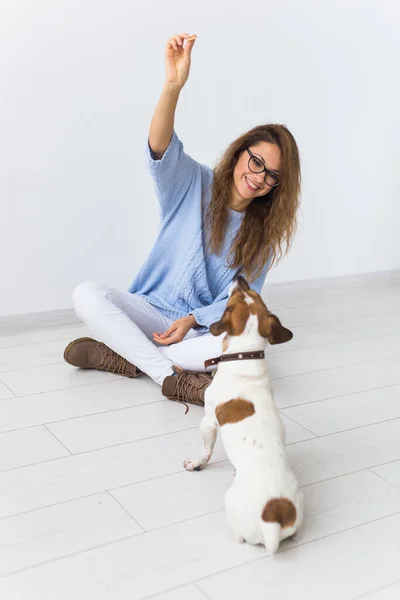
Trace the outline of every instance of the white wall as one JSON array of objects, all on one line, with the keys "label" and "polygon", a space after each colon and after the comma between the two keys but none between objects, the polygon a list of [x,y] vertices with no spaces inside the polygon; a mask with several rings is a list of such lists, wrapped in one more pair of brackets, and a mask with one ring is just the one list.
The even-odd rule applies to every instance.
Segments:
[{"label": "white wall", "polygon": [[84,279],[98,279],[125,289],[150,249],[158,228],[158,210],[152,186],[144,167],[143,153],[149,122],[163,82],[163,50],[166,39],[174,32],[198,33],[190,80],[182,95],[176,122],[177,130],[191,156],[210,165],[236,136],[258,123],[285,122],[297,139],[301,153],[303,172],[302,226],[289,257],[268,275],[271,282],[400,268],[399,199],[400,88],[398,75],[400,8],[394,0],[276,0],[228,1],[148,0],[139,4],[132,0],[2,0],[0,19],[0,282],[0,315],[70,308],[72,287]]}]

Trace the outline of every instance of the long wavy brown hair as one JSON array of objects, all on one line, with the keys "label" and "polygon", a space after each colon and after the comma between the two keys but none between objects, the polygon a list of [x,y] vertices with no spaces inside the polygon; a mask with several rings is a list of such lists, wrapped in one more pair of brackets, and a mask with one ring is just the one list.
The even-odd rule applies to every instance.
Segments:
[{"label": "long wavy brown hair", "polygon": [[222,247],[228,223],[230,201],[234,170],[241,153],[248,147],[262,141],[276,144],[280,150],[280,172],[279,185],[271,189],[266,195],[255,198],[247,208],[241,225],[232,243],[228,256],[228,266],[233,269],[239,269],[251,283],[260,275],[267,261],[270,260],[270,266],[277,263],[289,250],[297,225],[296,217],[300,199],[301,177],[299,153],[295,139],[286,126],[279,124],[267,124],[253,128],[231,143],[215,167],[211,201],[207,209],[206,223],[209,233],[208,250],[218,255]]}]

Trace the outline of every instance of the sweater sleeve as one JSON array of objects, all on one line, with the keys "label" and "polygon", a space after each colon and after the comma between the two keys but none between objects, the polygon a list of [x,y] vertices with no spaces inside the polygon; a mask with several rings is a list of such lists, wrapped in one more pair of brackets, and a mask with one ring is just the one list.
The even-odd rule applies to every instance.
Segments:
[{"label": "sweater sleeve", "polygon": [[185,197],[190,187],[192,181],[196,173],[201,172],[201,165],[184,152],[183,145],[174,130],[169,144],[161,159],[156,158],[148,142],[146,154],[148,168],[156,186],[156,193],[160,204],[161,218],[163,219],[175,210],[175,209]]},{"label": "sweater sleeve", "polygon": [[[194,310],[189,313],[194,316],[198,324],[203,327],[208,329],[215,322],[220,320],[225,310],[228,299],[229,290],[227,288],[217,296],[212,304]],[[268,261],[264,267],[261,273],[255,281],[251,283],[251,288],[260,294],[266,279],[266,277],[269,267],[270,261]]]}]

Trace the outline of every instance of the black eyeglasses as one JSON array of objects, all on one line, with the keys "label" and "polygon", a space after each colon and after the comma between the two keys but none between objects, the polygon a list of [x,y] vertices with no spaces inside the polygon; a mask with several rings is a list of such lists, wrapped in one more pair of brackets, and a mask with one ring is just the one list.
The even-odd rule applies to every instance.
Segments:
[{"label": "black eyeglasses", "polygon": [[253,155],[248,146],[246,149],[250,157],[248,163],[248,169],[254,173],[261,173],[265,172],[264,180],[267,185],[271,187],[275,187],[279,185],[279,178],[277,174],[267,169],[262,161],[257,156]]}]

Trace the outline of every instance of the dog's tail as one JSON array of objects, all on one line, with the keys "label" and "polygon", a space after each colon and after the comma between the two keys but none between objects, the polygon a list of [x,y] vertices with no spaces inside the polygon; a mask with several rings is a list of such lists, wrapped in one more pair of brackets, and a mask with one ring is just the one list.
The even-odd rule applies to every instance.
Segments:
[{"label": "dog's tail", "polygon": [[261,528],[266,549],[269,554],[274,554],[278,548],[281,538],[281,529],[286,528],[291,528],[295,525],[297,514],[296,508],[291,500],[284,498],[273,498],[267,502],[263,510]]},{"label": "dog's tail", "polygon": [[267,522],[262,521],[261,528],[265,547],[268,554],[274,554],[277,550],[279,546],[280,541],[280,537],[281,527],[279,523],[273,522]]}]

